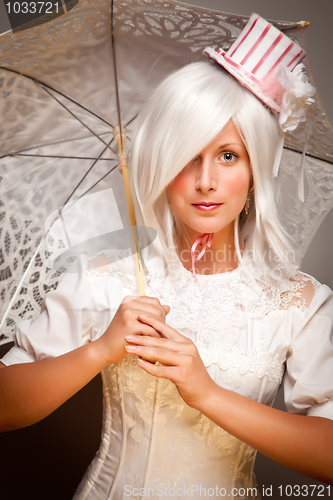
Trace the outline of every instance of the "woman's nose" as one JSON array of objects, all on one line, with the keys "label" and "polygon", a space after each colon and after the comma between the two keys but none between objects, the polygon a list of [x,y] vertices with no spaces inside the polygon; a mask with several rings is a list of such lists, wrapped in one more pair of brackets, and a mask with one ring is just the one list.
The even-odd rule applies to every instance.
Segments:
[{"label": "woman's nose", "polygon": [[196,189],[203,192],[207,192],[211,190],[216,190],[217,186],[216,171],[214,163],[212,159],[209,156],[203,155],[196,159],[197,164],[196,175],[197,175],[196,182]]}]

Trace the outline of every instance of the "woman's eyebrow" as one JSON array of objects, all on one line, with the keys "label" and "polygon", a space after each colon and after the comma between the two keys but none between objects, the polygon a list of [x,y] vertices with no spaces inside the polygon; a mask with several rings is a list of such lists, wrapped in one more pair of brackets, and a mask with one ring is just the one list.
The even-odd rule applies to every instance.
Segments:
[{"label": "woman's eyebrow", "polygon": [[239,143],[227,143],[222,145],[221,146],[220,144],[219,149],[223,149],[230,146],[240,146],[243,144]]}]

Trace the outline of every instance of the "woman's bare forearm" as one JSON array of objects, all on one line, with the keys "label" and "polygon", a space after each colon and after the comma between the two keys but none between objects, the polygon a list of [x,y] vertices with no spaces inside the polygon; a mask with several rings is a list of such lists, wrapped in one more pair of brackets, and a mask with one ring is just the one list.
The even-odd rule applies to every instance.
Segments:
[{"label": "woman's bare forearm", "polygon": [[118,362],[126,355],[125,344],[125,335],[129,333],[152,336],[159,336],[155,329],[140,322],[138,318],[138,314],[149,314],[163,322],[170,309],[167,305],[162,306],[157,299],[145,296],[141,297],[126,296],[119,307],[108,328],[100,338],[63,355],[53,358],[36,362],[14,365],[6,367],[0,362],[0,423],[0,431],[10,430],[30,425],[44,418],[57,408],[83,387],[107,365]]},{"label": "woman's bare forearm", "polygon": [[12,365],[7,367],[0,363],[1,368],[0,373],[0,431],[6,431],[27,426],[37,422],[44,418],[61,405],[89,382],[97,374],[106,366],[104,358],[100,353],[98,341],[95,341],[61,356],[37,362]]},{"label": "woman's bare forearm", "polygon": [[328,483],[333,483],[333,421],[325,418],[304,416],[287,413],[264,405],[238,394],[216,386],[196,408],[225,430],[272,459],[300,473]]}]

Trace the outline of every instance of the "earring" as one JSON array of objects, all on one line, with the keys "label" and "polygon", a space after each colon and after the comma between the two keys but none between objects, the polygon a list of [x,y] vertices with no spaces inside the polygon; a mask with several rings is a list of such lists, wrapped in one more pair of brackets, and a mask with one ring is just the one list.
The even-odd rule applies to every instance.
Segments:
[{"label": "earring", "polygon": [[250,199],[251,195],[249,191],[246,201],[245,206],[244,205],[245,214],[248,215],[249,208],[250,204]]}]

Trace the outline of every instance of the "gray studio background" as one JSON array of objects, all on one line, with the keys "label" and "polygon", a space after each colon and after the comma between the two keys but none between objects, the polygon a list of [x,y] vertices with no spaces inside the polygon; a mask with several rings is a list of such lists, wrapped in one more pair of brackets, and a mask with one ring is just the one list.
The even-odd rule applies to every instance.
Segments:
[{"label": "gray studio background", "polygon": [[[332,58],[333,40],[333,29],[332,25],[333,13],[333,0],[327,0],[193,0],[189,0],[185,3],[237,14],[250,15],[253,11],[268,19],[273,20],[299,21],[303,20],[310,21],[311,25],[306,31],[308,61],[317,89],[325,110],[329,119],[333,124],[333,104],[331,96],[332,92],[333,70]],[[308,250],[303,261],[302,270],[312,275],[323,283],[333,287],[333,267],[331,263],[331,259],[333,244],[333,209],[324,220]],[[280,485],[296,484],[300,485],[309,484],[316,484],[316,482],[289,470],[260,455],[259,454],[256,469],[257,477],[259,485],[273,485],[273,495],[270,497],[276,499],[281,498],[277,488]],[[50,426],[55,426],[55,432],[63,433],[65,429],[59,429],[59,419],[65,422],[64,426],[70,425],[68,414],[72,416],[77,411],[74,406],[69,407],[66,416],[50,417],[51,423],[33,425],[34,431],[24,430],[15,432],[20,434],[11,433],[13,438],[8,434],[2,444],[9,449],[13,446],[13,439],[17,443],[29,443],[24,446],[30,446],[47,425],[44,431],[50,434]],[[13,480],[19,476],[25,481],[25,492],[29,498],[29,480],[24,475],[24,466],[19,471],[14,465]],[[0,0],[0,33],[9,28],[3,4]],[[91,398],[95,397],[96,387],[99,392],[99,380],[85,397],[82,404],[86,409],[87,399],[91,404]],[[280,391],[275,406],[283,410],[283,396]],[[39,496],[36,488],[34,498],[51,498],[50,493],[44,490],[45,496]],[[63,494],[57,498],[69,498],[62,485],[60,489]],[[74,472],[71,472],[71,478],[77,483]],[[77,472],[79,479],[85,470]],[[96,430],[96,442],[99,437],[99,430]],[[51,445],[43,451],[47,455]],[[58,418],[57,422],[52,424],[52,418]],[[327,492],[320,498],[328,498]],[[38,483],[41,486],[41,478],[39,474]],[[73,487],[68,485],[68,491]],[[19,497],[12,496],[11,500]],[[100,412],[97,417],[100,418]]]}]

